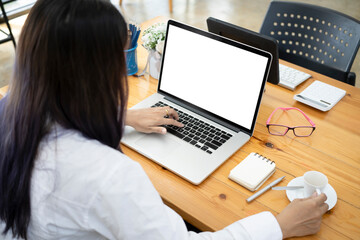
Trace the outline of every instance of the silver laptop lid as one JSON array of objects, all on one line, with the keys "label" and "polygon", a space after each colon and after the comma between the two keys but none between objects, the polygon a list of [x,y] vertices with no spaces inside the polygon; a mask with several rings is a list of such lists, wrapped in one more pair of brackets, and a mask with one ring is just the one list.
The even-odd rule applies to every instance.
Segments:
[{"label": "silver laptop lid", "polygon": [[167,27],[167,31],[158,88],[158,92],[170,99],[218,123],[235,131],[243,131],[252,136],[256,119],[272,57],[270,53],[234,41],[169,19]]}]

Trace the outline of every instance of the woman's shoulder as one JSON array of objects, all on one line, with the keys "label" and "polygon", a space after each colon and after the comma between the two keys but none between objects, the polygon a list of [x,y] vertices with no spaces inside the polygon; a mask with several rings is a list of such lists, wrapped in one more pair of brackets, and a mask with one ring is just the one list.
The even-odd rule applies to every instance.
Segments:
[{"label": "woman's shoulder", "polygon": [[88,163],[94,161],[113,161],[117,162],[123,160],[129,160],[127,156],[117,149],[108,146],[94,139],[90,139],[85,136],[80,132],[76,130],[70,129],[65,129],[57,124],[56,126],[52,128],[50,132],[43,140],[40,145],[40,151],[49,152],[57,156],[57,160],[65,161],[71,159],[73,159],[69,161],[73,162],[75,158],[80,162],[84,161]]},{"label": "woman's shoulder", "polygon": [[59,186],[73,188],[72,184],[75,182],[82,182],[91,186],[93,191],[100,186],[106,179],[110,175],[114,174],[115,171],[125,171],[139,168],[137,163],[118,150],[103,144],[96,140],[87,138],[78,131],[60,128],[55,129],[41,143],[39,154],[36,163],[36,169],[54,169],[57,174],[57,178]]}]

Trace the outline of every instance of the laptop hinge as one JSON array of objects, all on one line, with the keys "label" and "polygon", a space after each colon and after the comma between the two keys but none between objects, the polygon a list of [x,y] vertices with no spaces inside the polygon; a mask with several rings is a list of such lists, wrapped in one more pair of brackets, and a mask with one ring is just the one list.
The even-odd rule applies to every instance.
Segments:
[{"label": "laptop hinge", "polygon": [[213,115],[202,110],[197,107],[192,106],[176,99],[170,96],[167,96],[163,93],[165,99],[169,101],[173,102],[178,105],[191,111],[214,122],[215,122],[220,125],[238,133],[239,132],[241,131],[247,134],[251,134],[243,130],[239,127],[227,122],[212,116]]}]

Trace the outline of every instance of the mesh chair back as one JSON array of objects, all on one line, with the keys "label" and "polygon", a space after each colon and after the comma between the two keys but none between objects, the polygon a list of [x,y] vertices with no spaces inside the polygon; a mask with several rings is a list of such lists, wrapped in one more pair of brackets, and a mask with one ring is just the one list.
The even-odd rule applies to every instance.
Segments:
[{"label": "mesh chair back", "polygon": [[279,57],[282,59],[345,82],[359,47],[360,41],[360,22],[357,20],[338,12],[325,8],[308,4],[290,2],[274,1],[271,3],[261,28],[260,33],[273,37],[278,40],[279,46]]}]

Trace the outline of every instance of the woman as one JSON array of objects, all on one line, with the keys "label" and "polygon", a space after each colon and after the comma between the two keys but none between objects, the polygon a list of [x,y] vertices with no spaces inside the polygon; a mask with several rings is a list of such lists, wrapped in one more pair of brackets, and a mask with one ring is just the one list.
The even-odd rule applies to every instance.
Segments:
[{"label": "woman", "polygon": [[315,233],[319,230],[322,216],[327,210],[326,198],[324,194],[301,200],[295,200],[276,217],[267,211],[238,221],[222,230],[214,233],[205,232],[201,233],[188,232],[183,221],[179,215],[162,203],[161,199],[141,167],[122,153],[119,145],[125,122],[140,131],[166,133],[160,125],[167,124],[182,125],[175,120],[162,118],[169,110],[174,119],[179,118],[174,110],[161,108],[130,111],[126,114],[127,93],[126,65],[123,51],[127,43],[126,23],[121,15],[107,0],[38,0],[32,9],[22,30],[16,55],[14,76],[6,102],[2,101],[0,121],[0,219],[4,226],[4,234],[30,239],[249,239],[278,239]]}]

